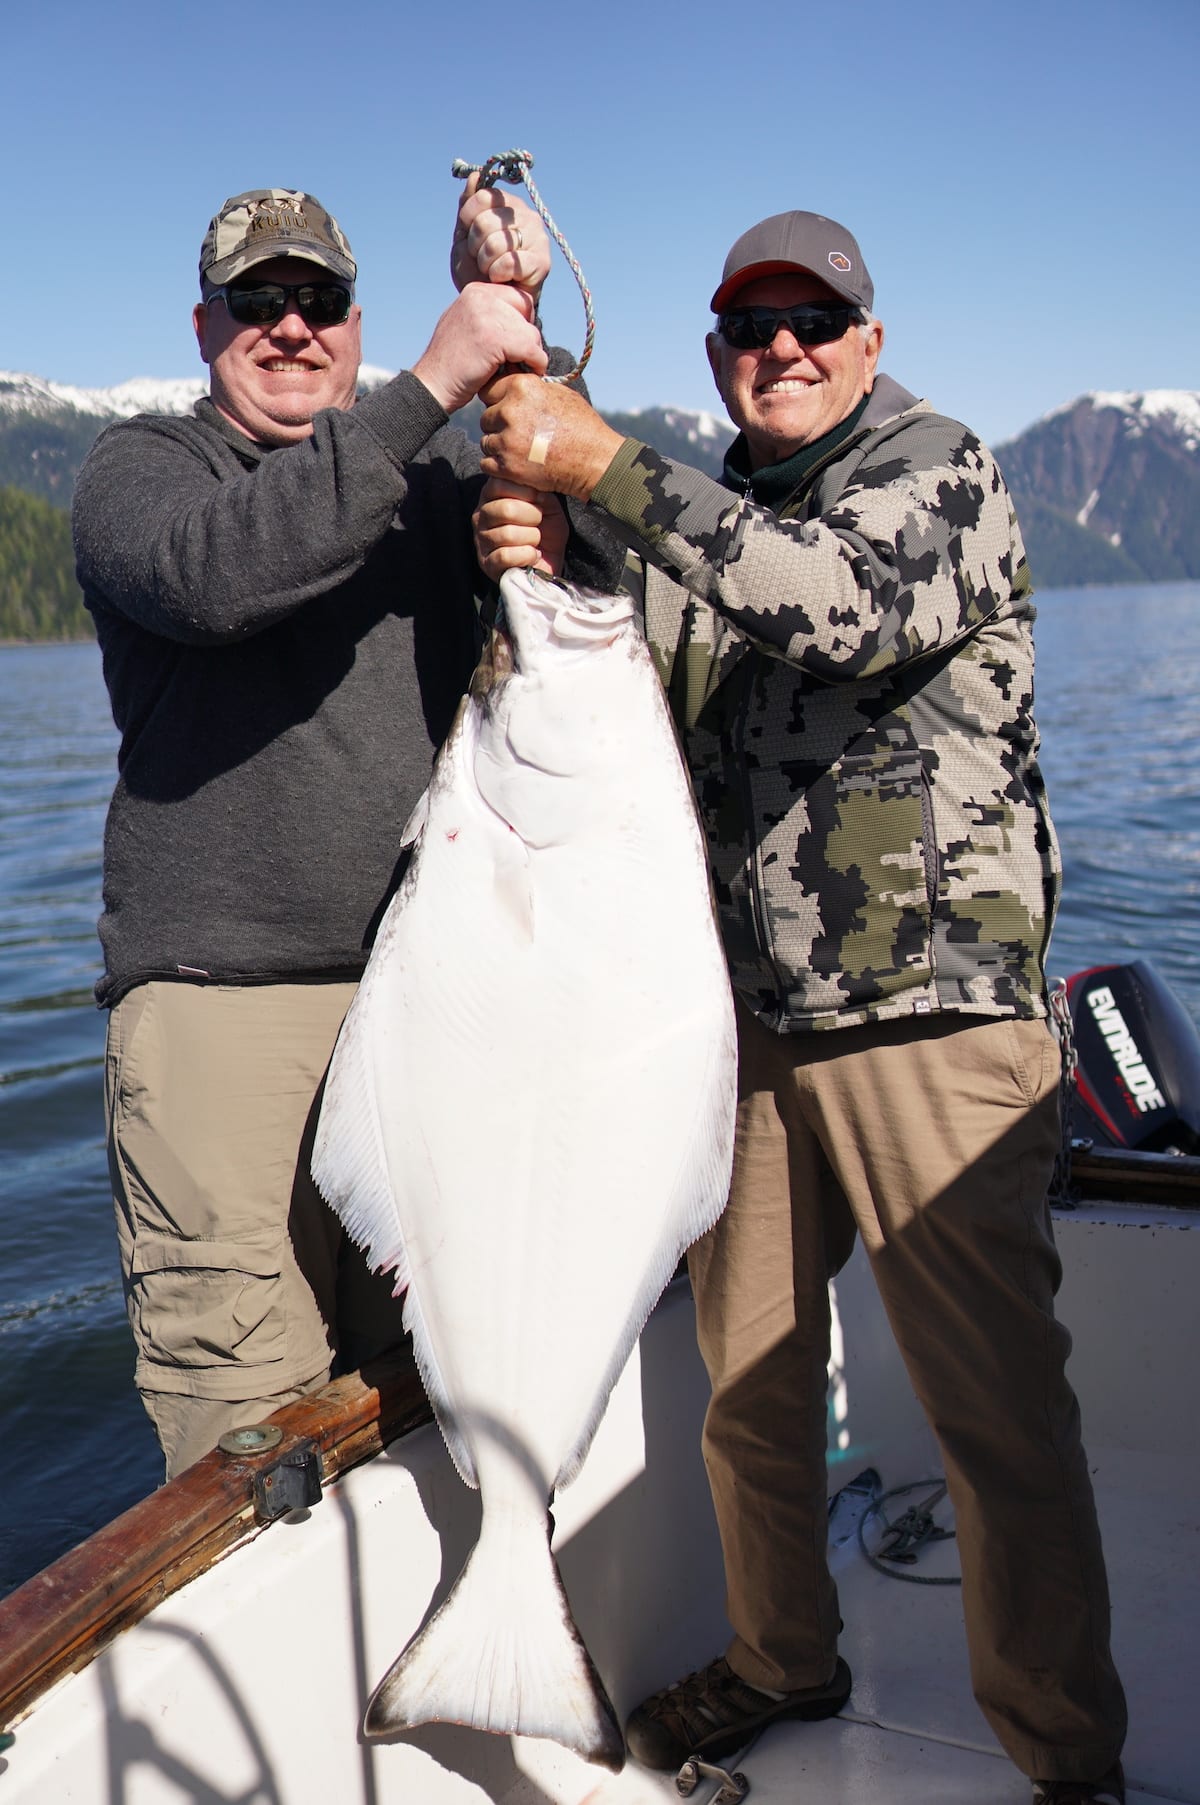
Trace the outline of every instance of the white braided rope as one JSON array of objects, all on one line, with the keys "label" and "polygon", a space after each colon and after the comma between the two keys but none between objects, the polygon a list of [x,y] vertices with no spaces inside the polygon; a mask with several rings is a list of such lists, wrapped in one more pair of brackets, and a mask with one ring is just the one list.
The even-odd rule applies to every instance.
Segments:
[{"label": "white braided rope", "polygon": [[565,375],[544,377],[549,382],[570,383],[580,376],[592,354],[595,330],[592,298],[579,264],[548,211],[529,173],[533,163],[533,156],[525,149],[514,149],[490,158],[483,164],[470,164],[461,159],[454,159],[451,172],[457,180],[479,171],[482,178],[481,185],[490,186],[497,180],[524,185],[535,209],[553,240],[560,248],[574,276],[584,301],[586,332],[584,349],[575,367]]}]

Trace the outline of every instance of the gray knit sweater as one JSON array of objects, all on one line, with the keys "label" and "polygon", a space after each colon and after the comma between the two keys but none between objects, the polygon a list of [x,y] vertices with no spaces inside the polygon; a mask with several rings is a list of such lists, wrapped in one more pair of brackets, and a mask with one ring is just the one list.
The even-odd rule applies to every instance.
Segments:
[{"label": "gray knit sweater", "polygon": [[[78,575],[96,624],[115,721],[120,731],[119,775],[106,827],[101,938],[107,967],[96,996],[105,1006],[149,978],[255,982],[358,975],[404,861],[398,842],[473,668],[479,642],[478,606],[494,594],[474,563],[470,519],[480,486],[477,448],[456,428],[417,378],[405,372],[349,410],[319,413],[310,440],[273,450],[247,440],[204,400],[188,418],[141,416],[112,426],[97,440],[77,480],[73,515]],[[594,588],[615,588],[622,553],[599,525],[574,509],[567,575]]]}]

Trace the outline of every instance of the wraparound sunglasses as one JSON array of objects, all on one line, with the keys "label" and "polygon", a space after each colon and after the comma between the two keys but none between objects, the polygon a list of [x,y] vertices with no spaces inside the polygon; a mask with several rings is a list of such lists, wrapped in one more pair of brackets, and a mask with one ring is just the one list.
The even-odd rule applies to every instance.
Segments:
[{"label": "wraparound sunglasses", "polygon": [[746,306],[725,311],[718,317],[718,333],[731,347],[739,349],[768,348],[781,327],[786,327],[801,345],[810,346],[834,341],[845,334],[852,320],[858,318],[858,309],[849,305],[838,304],[824,305],[807,303],[785,308]]},{"label": "wraparound sunglasses", "polygon": [[342,284],[333,282],[304,283],[296,285],[271,282],[252,285],[226,285],[213,290],[208,299],[222,296],[232,318],[240,324],[267,326],[279,321],[293,300],[305,324],[317,327],[337,325],[346,322],[352,302],[351,290]]}]

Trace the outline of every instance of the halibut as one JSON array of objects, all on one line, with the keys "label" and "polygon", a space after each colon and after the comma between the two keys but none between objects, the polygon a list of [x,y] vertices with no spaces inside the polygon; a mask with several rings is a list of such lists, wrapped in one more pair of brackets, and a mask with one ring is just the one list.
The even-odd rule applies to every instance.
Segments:
[{"label": "halibut", "polygon": [[405,837],[416,845],[334,1050],[312,1161],[315,1181],[373,1267],[393,1270],[420,1371],[448,1449],[464,1482],[481,1490],[481,1534],[450,1595],[377,1686],[365,1718],[367,1736],[433,1720],[550,1738],[616,1770],[625,1758],[620,1724],[573,1621],[550,1548],[550,1501],[579,1472],[613,1387],[647,1318],[687,1247],[717,1220],[728,1195],[736,1095],[736,1036],[726,963],[714,921],[704,840],[662,689],[627,597],[594,596],[524,570],[503,577],[502,615]]}]

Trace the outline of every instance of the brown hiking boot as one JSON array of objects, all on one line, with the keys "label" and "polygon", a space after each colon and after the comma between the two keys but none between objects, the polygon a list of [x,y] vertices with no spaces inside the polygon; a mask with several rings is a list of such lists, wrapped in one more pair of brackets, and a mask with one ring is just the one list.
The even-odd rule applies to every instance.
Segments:
[{"label": "brown hiking boot", "polygon": [[791,1691],[779,1699],[748,1684],[735,1674],[722,1656],[700,1671],[651,1696],[631,1714],[626,1726],[626,1741],[630,1755],[645,1766],[661,1771],[677,1771],[691,1754],[711,1762],[739,1748],[768,1723],[784,1718],[816,1721],[836,1715],[846,1704],[851,1688],[851,1674],[844,1660],[838,1659],[832,1680],[822,1686]]}]

